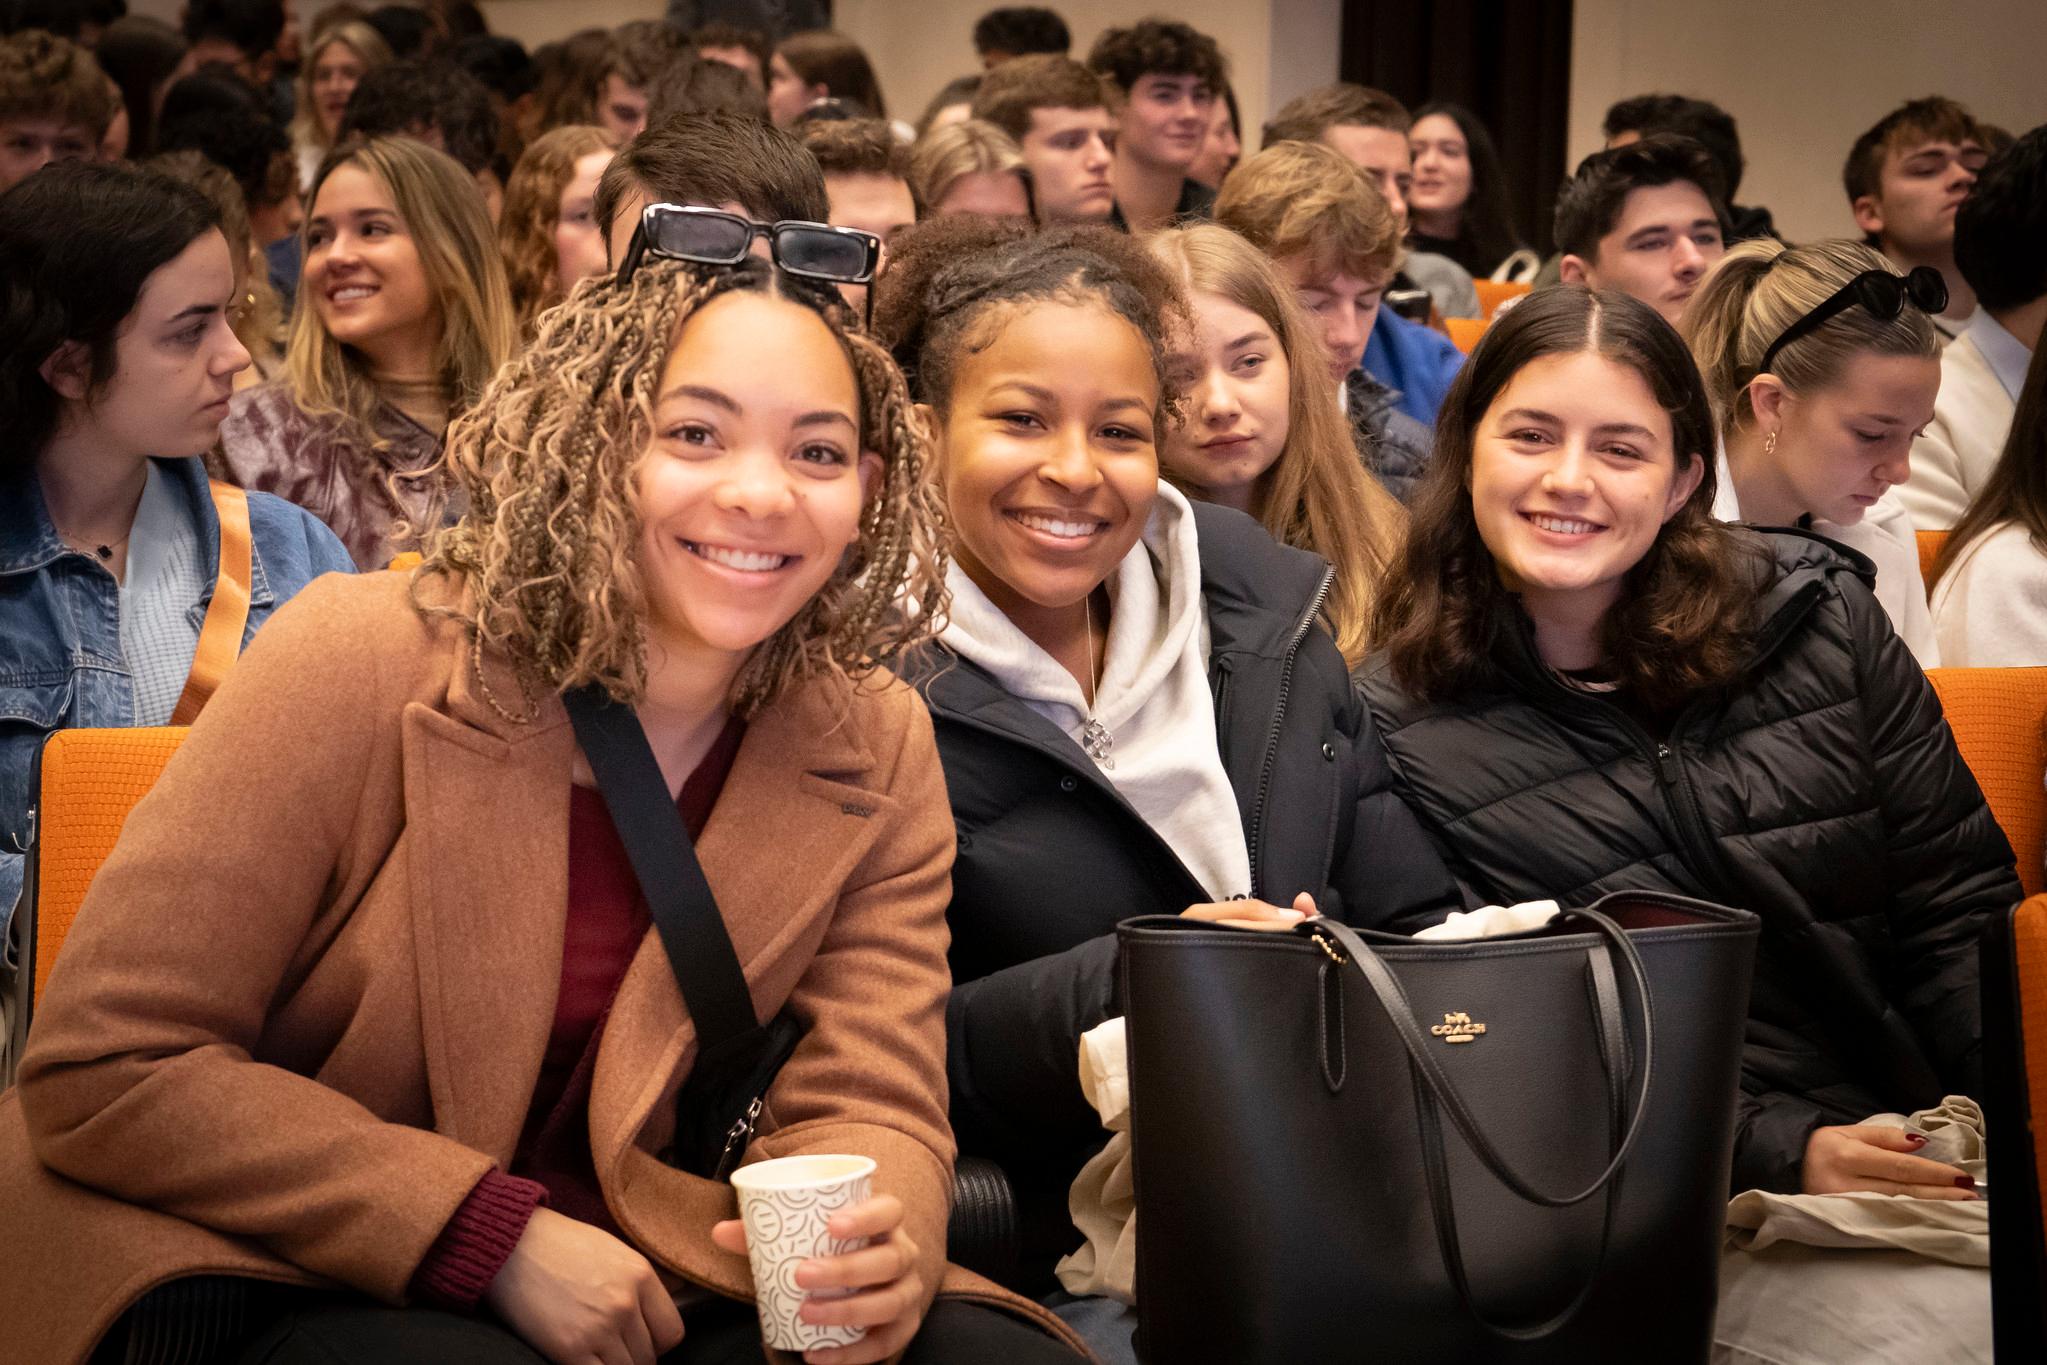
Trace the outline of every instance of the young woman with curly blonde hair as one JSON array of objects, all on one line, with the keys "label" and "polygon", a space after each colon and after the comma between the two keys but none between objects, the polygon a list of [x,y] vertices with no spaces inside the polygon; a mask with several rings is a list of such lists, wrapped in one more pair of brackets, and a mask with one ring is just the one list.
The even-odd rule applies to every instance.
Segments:
[{"label": "young woman with curly blonde hair", "polygon": [[632,708],[695,847],[761,1017],[797,1017],[806,1029],[771,1084],[744,1160],[820,1151],[871,1157],[875,1197],[836,1216],[834,1235],[870,1239],[866,1249],[801,1263],[808,1321],[865,1327],[856,1345],[810,1352],[812,1362],[1069,1359],[1057,1322],[977,1281],[970,1303],[938,1303],[953,1147],[945,1113],[946,908],[955,838],[929,718],[913,694],[880,668],[943,614],[945,560],[923,429],[885,352],[850,328],[837,297],[751,258],[725,269],[651,259],[629,277],[583,283],[451,432],[446,467],[470,508],[413,572],[324,579],[275,620],[220,693],[105,867],[43,999],[15,1103],[0,1107],[0,1183],[9,1224],[44,1229],[36,1252],[0,1252],[11,1342],[26,1359],[79,1362],[141,1287],[200,1272],[264,1279],[247,1360],[758,1363],[761,1342],[731,1189],[667,1164],[697,1033],[561,696],[592,684]]},{"label": "young woman with curly blonde hair", "polygon": [[594,125],[573,125],[552,130],[528,145],[510,174],[497,227],[498,245],[506,267],[513,306],[522,336],[530,337],[541,312],[561,300],[582,279],[602,273],[608,264],[605,236],[595,217],[594,204],[598,181],[618,148],[608,131]]}]

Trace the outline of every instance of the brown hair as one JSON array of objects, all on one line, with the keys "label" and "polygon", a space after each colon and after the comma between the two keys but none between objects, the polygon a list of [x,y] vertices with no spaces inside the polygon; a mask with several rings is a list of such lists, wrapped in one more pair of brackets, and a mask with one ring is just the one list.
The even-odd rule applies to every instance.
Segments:
[{"label": "brown hair", "polygon": [[838,296],[802,284],[756,260],[722,271],[652,258],[623,286],[610,274],[584,281],[545,318],[534,344],[500,371],[479,403],[450,429],[443,465],[470,500],[467,516],[431,541],[423,571],[449,574],[467,585],[468,603],[454,614],[481,644],[507,658],[529,698],[595,681],[628,702],[644,692],[646,591],[636,557],[641,536],[634,476],[651,437],[655,392],[682,327],[706,303],[727,292],[773,293],[815,310],[838,339],[860,391],[861,446],[882,456],[884,474],[862,513],[859,540],[822,590],[749,658],[734,684],[733,709],[751,716],[797,680],[824,674],[866,678],[928,632],[945,607],[943,516],[928,465],[928,441],[910,405],[901,376],[880,346],[854,329]]},{"label": "brown hair", "polygon": [[895,136],[888,122],[877,118],[802,121],[792,130],[804,148],[815,158],[823,175],[874,174],[908,180],[909,151]]},{"label": "brown hair", "polygon": [[1456,377],[1439,414],[1432,461],[1413,502],[1407,551],[1382,585],[1373,631],[1396,683],[1419,699],[1454,701],[1477,689],[1507,685],[1501,657],[1521,624],[1519,601],[1505,584],[1476,524],[1469,485],[1475,440],[1486,412],[1523,367],[1546,356],[1594,353],[1636,372],[1671,419],[1676,459],[1701,463],[1701,482],[1627,576],[1626,591],[1601,624],[1602,644],[1619,683],[1647,705],[1659,709],[1736,680],[1747,661],[1754,601],[1767,567],[1760,559],[1760,541],[1712,518],[1715,446],[1711,406],[1695,367],[1676,334],[1651,308],[1622,292],[1560,286],[1537,291],[1494,321]]},{"label": "brown hair", "polygon": [[1385,198],[1368,175],[1341,154],[1316,141],[1285,141],[1270,146],[1240,163],[1225,179],[1213,209],[1215,221],[1238,233],[1275,260],[1306,253],[1317,274],[1345,273],[1364,280],[1396,270],[1402,258],[1399,227]]},{"label": "brown hair", "polygon": [[644,192],[650,202],[676,202],[712,205],[734,202],[763,223],[789,219],[828,221],[828,199],[818,162],[790,134],[753,119],[730,113],[711,113],[650,128],[626,146],[605,170],[595,199],[599,225],[608,234],[622,202],[633,190]]},{"label": "brown hair", "polygon": [[[1190,295],[1213,294],[1255,314],[1270,328],[1289,365],[1289,425],[1285,446],[1261,479],[1259,517],[1266,530],[1283,543],[1322,555],[1335,571],[1327,613],[1339,648],[1352,668],[1362,663],[1369,647],[1371,616],[1379,585],[1396,557],[1407,519],[1403,508],[1362,466],[1323,356],[1321,339],[1287,283],[1259,250],[1229,230],[1211,223],[1154,232],[1144,242]],[[1201,494],[1162,463],[1163,476],[1193,497]]]},{"label": "brown hair", "polygon": [[1330,127],[1349,126],[1384,129],[1404,134],[1411,130],[1411,114],[1397,99],[1382,91],[1352,83],[1342,82],[1307,91],[1284,104],[1263,129],[1262,145],[1268,147],[1283,141],[1317,142]]},{"label": "brown hair", "polygon": [[616,75],[625,85],[646,91],[675,64],[694,64],[694,54],[679,33],[659,21],[643,20],[625,23],[612,32],[606,58],[596,69],[592,93],[593,101],[602,98],[602,87],[607,78]]},{"label": "brown hair", "polygon": [[612,52],[612,34],[606,29],[595,27],[581,30],[560,41],[542,45],[534,54],[536,85],[534,94],[539,128],[543,130],[565,125],[594,123],[596,116],[595,99]]},{"label": "brown hair", "polygon": [[773,49],[766,34],[757,29],[745,28],[725,22],[714,22],[700,26],[689,35],[690,49],[700,56],[705,48],[740,48],[754,57],[758,65],[759,79],[763,83],[767,80]]},{"label": "brown hair", "polygon": [[1880,193],[1881,174],[1886,158],[1895,150],[1936,140],[1984,143],[1982,126],[1962,104],[1943,96],[1929,96],[1907,102],[1884,117],[1856,139],[1843,166],[1843,185],[1851,205],[1860,198]]},{"label": "brown hair", "polygon": [[805,86],[824,85],[828,96],[857,103],[867,114],[880,119],[888,118],[887,106],[867,55],[859,45],[841,33],[827,28],[794,33],[781,41],[776,50]]},{"label": "brown hair", "polygon": [[1099,35],[1088,56],[1087,66],[1105,78],[1125,97],[1144,75],[1196,76],[1209,91],[1219,94],[1227,82],[1227,63],[1214,39],[1180,21],[1148,18],[1131,27],[1106,29]]},{"label": "brown hair", "polygon": [[1999,462],[1950,532],[1928,578],[1929,590],[1962,559],[1970,544],[2008,522],[2024,526],[2036,552],[2047,556],[2047,345],[2036,344]]},{"label": "brown hair", "polygon": [[219,226],[230,248],[239,298],[229,312],[232,330],[256,363],[258,372],[266,377],[276,368],[284,343],[284,308],[268,278],[265,258],[255,243],[243,192],[232,174],[193,149],[161,153],[143,162],[144,166],[197,189],[212,201],[219,214]]},{"label": "brown hair", "polygon": [[968,118],[926,134],[914,147],[909,158],[908,179],[914,197],[920,205],[933,210],[953,186],[967,176],[978,174],[1012,174],[1025,185],[1028,200],[1028,171],[1018,144],[995,125]]},{"label": "brown hair", "polygon": [[1085,65],[1061,56],[1024,56],[1001,64],[985,73],[971,106],[971,118],[992,124],[1020,143],[1030,130],[1032,110],[1043,108],[1067,108],[1081,110],[1109,107],[1109,99],[1101,77]]},{"label": "brown hair", "polygon": [[86,48],[38,29],[29,29],[0,38],[0,120],[52,119],[63,125],[88,128],[95,142],[103,138],[114,117],[119,98],[115,88]]},{"label": "brown hair", "polygon": [[522,335],[529,336],[540,312],[560,299],[559,273],[554,238],[563,190],[574,177],[576,163],[592,153],[612,151],[615,145],[608,131],[594,125],[569,125],[545,133],[524,150],[507,183],[497,228],[498,246],[505,262],[511,299]]},{"label": "brown hair", "polygon": [[716,111],[764,122],[769,118],[765,94],[745,73],[732,66],[714,60],[704,59],[669,64],[648,89],[647,127],[654,127],[681,118],[691,118]]},{"label": "brown hair", "polygon": [[330,46],[338,43],[352,50],[362,62],[365,73],[392,62],[394,56],[382,35],[367,23],[357,20],[342,20],[324,24],[307,46],[294,82],[294,113],[289,130],[295,146],[317,148],[323,155],[332,145],[321,133],[314,105],[313,79],[320,55]]}]

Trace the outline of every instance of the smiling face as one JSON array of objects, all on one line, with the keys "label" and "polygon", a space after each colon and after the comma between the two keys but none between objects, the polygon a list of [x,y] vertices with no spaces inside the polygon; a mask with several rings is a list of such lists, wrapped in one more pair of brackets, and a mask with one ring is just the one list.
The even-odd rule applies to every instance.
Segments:
[{"label": "smiling face", "polygon": [[1291,374],[1288,360],[1270,326],[1256,313],[1214,293],[1199,292],[1191,298],[1195,327],[1170,359],[1176,390],[1186,393],[1181,419],[1168,429],[1161,453],[1164,467],[1210,500],[1257,514],[1260,482],[1284,450],[1289,432]]},{"label": "smiling face", "polygon": [[1105,223],[1114,207],[1114,191],[1109,177],[1118,135],[1116,119],[1107,108],[1036,107],[1029,112],[1030,125],[1019,145],[1031,172],[1039,215],[1044,223]]},{"label": "smiling face", "polygon": [[1209,125],[1200,153],[1188,170],[1188,177],[1211,188],[1219,188],[1224,177],[1237,164],[1242,152],[1241,140],[1232,125],[1228,102],[1216,99],[1213,104]]},{"label": "smiling face", "polygon": [[955,559],[975,584],[1013,620],[1076,606],[1109,576],[1140,538],[1157,493],[1158,463],[1154,417],[1160,393],[1149,345],[1135,327],[1098,303],[1039,302],[1003,310],[982,320],[991,331],[984,346],[965,355],[956,368],[946,411],[935,420],[942,482],[955,535]]},{"label": "smiling face", "polygon": [[607,268],[606,242],[594,216],[594,197],[600,177],[614,155],[609,149],[602,149],[585,154],[574,163],[573,174],[561,191],[553,236],[559,291],[565,296],[580,280],[603,273]]},{"label": "smiling face", "polygon": [[1340,387],[1361,362],[1386,290],[1392,279],[1391,270],[1374,278],[1357,277],[1339,269],[1333,272],[1320,268],[1308,253],[1297,253],[1275,261],[1282,275],[1292,284],[1303,307],[1315,318],[1322,336],[1332,377]]},{"label": "smiling face", "polygon": [[1507,585],[1519,593],[1541,632],[1545,620],[1568,620],[1590,629],[1619,598],[1628,572],[1648,554],[1662,528],[1699,485],[1709,453],[1676,453],[1671,420],[1635,369],[1590,351],[1542,356],[1523,366],[1493,401],[1475,428],[1469,486],[1477,529]]},{"label": "smiling face", "polygon": [[1652,306],[1675,328],[1685,306],[1710,268],[1726,251],[1721,225],[1706,194],[1690,181],[1674,181],[1664,185],[1636,188],[1628,193],[1613,228],[1601,238],[1590,260],[1566,253],[1560,263],[1560,277],[1567,283],[1583,283],[1595,289],[1619,289]]},{"label": "smiling face", "polygon": [[1121,116],[1120,151],[1140,165],[1186,172],[1202,149],[1216,100],[1215,93],[1198,76],[1153,74],[1141,75],[1133,84]]},{"label": "smiling face", "polygon": [[336,167],[319,188],[307,226],[302,298],[309,293],[322,325],[337,341],[363,352],[376,364],[380,357],[414,356],[431,351],[441,332],[440,311],[416,243],[388,188],[372,173],[353,163]]},{"label": "smiling face", "polygon": [[235,272],[229,247],[219,230],[208,230],[147,278],[116,339],[111,373],[97,390],[88,391],[78,354],[45,368],[51,383],[69,400],[73,420],[89,425],[99,448],[134,457],[189,457],[204,453],[216,441],[237,373],[249,365],[251,357],[231,331],[227,311],[235,295]]},{"label": "smiling face", "polygon": [[880,455],[861,452],[858,385],[841,345],[818,315],[800,304],[758,293],[733,291],[701,307],[685,324],[662,372],[650,443],[634,479],[642,529],[639,564],[647,591],[650,664],[708,652],[729,656],[731,667],[792,619],[830,578],[858,536],[862,507],[882,470]]},{"label": "smiling face", "polygon": [[331,142],[336,135],[350,98],[367,70],[367,64],[350,44],[336,39],[321,47],[314,56],[311,77],[313,108],[322,136]]},{"label": "smiling face", "polygon": [[1408,134],[1413,159],[1413,179],[1409,199],[1411,213],[1418,219],[1451,226],[1453,232],[1438,235],[1455,235],[1455,219],[1470,196],[1472,180],[1468,141],[1456,121],[1446,114],[1437,113],[1418,120]]},{"label": "smiling face", "polygon": [[1940,380],[1940,361],[1924,356],[1890,356],[1864,352],[1850,359],[1835,382],[1806,396],[1788,392],[1771,376],[1760,376],[1750,389],[1759,431],[1777,433],[1776,445],[1753,477],[1745,477],[1740,491],[1745,515],[1783,525],[1804,515],[1846,526],[1858,523],[1885,492],[1909,478],[1911,445],[1932,418]]}]

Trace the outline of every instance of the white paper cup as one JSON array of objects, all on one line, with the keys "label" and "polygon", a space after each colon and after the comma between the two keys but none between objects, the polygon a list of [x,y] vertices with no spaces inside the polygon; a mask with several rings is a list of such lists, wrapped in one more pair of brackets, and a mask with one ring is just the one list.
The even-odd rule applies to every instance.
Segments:
[{"label": "white paper cup", "polygon": [[805,1291],[795,1283],[795,1270],[807,1259],[841,1254],[866,1247],[868,1238],[836,1239],[826,1231],[830,1217],[869,1198],[875,1161],[863,1156],[819,1154],[774,1159],[738,1168],[731,1176],[745,1230],[764,1343],[775,1350],[798,1351],[854,1344],[864,1336],[865,1328],[851,1325],[813,1325],[798,1317],[805,1299],[843,1297],[851,1290]]}]

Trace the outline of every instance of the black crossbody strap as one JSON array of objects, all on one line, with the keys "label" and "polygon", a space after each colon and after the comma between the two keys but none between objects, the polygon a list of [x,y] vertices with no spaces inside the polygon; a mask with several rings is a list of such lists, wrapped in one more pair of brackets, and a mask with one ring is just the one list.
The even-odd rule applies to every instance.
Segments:
[{"label": "black crossbody strap", "polygon": [[698,1036],[700,1056],[758,1032],[759,1025],[741,966],[685,827],[635,712],[594,685],[565,692],[562,696],[578,741],[630,861]]}]

